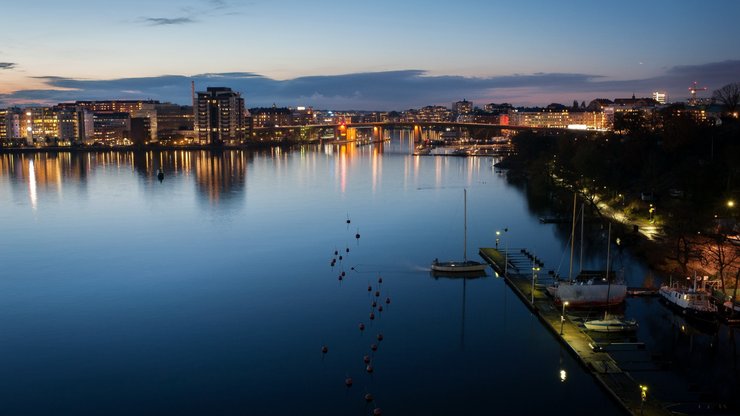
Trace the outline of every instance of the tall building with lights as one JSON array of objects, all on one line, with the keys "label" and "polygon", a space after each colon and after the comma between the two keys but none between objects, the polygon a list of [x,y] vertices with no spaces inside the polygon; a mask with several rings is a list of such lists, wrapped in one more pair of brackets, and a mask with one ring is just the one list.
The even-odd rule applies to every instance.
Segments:
[{"label": "tall building with lights", "polygon": [[244,100],[239,93],[225,87],[208,87],[206,92],[198,92],[195,104],[195,126],[198,145],[239,144],[245,139],[246,128]]},{"label": "tall building with lights", "polygon": [[652,98],[656,101],[661,104],[666,104],[668,101],[668,96],[667,92],[656,91],[652,93]]}]

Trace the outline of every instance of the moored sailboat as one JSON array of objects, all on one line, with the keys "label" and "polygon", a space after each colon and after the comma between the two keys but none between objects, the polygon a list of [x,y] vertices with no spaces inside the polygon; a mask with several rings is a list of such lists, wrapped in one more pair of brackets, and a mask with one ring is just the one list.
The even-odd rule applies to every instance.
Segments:
[{"label": "moored sailboat", "polygon": [[436,259],[431,263],[431,270],[436,272],[453,273],[460,273],[483,272],[487,268],[487,264],[467,259],[466,255],[467,235],[467,193],[464,189],[464,240],[463,261],[449,261],[441,262]]}]

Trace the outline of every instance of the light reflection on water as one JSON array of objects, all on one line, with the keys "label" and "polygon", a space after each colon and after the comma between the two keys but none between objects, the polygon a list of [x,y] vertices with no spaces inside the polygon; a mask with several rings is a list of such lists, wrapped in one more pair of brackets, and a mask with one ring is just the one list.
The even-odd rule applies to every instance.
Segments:
[{"label": "light reflection on water", "polygon": [[[376,404],[388,414],[489,414],[493,409],[505,413],[536,414],[558,409],[569,414],[619,414],[617,408],[497,277],[468,280],[433,279],[427,272],[431,258],[452,259],[462,256],[462,188],[468,189],[468,249],[493,245],[495,230],[505,228],[508,247],[528,247],[551,268],[557,267],[567,243],[560,230],[541,225],[521,191],[491,170],[491,158],[414,157],[407,138],[379,145],[303,147],[294,150],[131,152],[0,155],[0,227],[3,231],[0,290],[0,401],[9,413],[131,414],[135,413],[368,414]],[[394,300],[373,322],[368,319],[372,297],[368,284]],[[373,356],[374,372],[367,374],[362,359],[378,331],[386,336]],[[640,285],[645,269],[627,259],[633,285]],[[334,250],[345,250],[343,260],[331,268]],[[368,407],[361,396],[372,391],[377,401]],[[602,256],[596,252],[586,262],[598,266]],[[351,390],[343,386],[346,376],[355,378]],[[155,176],[159,168],[166,174],[161,184]],[[362,320],[369,328],[362,333],[356,328]],[[319,350],[323,344],[330,348],[325,357]]]}]

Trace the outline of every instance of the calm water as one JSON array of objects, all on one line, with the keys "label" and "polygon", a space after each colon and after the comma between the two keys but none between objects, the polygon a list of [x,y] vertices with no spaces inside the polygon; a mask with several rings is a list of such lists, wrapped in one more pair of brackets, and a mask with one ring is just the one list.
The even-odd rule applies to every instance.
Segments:
[{"label": "calm water", "polygon": [[[408,141],[396,140],[383,146],[307,148],[288,152],[193,152],[0,155],[0,414],[173,414],[366,415],[377,405],[386,415],[571,414],[622,414],[609,398],[500,280],[492,276],[471,280],[432,278],[427,270],[431,259],[458,259],[463,255],[463,189],[468,188],[468,257],[477,258],[477,247],[494,245],[494,230],[509,227],[500,244],[528,248],[546,261],[546,267],[567,270],[566,242],[556,227],[539,224],[523,193],[491,169],[491,159],[410,157]],[[628,259],[623,262],[632,285],[643,283],[645,268]],[[375,289],[385,309],[369,320]],[[363,355],[371,355],[374,373],[366,373]],[[376,402],[366,405],[363,394],[372,392]],[[160,184],[155,175],[161,166],[167,175]],[[588,261],[596,265],[604,260],[597,252]],[[344,257],[332,267],[335,250]],[[353,377],[353,387],[345,388],[345,377]]]}]

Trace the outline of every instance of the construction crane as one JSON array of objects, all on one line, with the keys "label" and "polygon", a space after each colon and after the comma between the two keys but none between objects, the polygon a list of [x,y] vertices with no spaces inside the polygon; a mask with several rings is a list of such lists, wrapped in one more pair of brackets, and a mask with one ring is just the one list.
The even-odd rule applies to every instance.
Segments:
[{"label": "construction crane", "polygon": [[691,95],[690,103],[695,103],[697,100],[696,95],[698,91],[706,91],[708,87],[698,87],[698,82],[694,81],[690,87],[688,89]]}]

